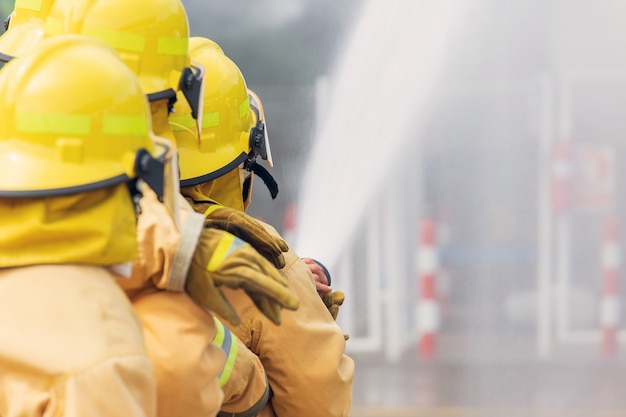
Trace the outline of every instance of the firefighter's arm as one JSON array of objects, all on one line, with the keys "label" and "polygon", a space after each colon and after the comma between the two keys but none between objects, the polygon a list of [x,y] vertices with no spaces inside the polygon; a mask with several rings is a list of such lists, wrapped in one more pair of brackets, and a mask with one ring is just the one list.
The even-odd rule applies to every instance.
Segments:
[{"label": "firefighter's arm", "polygon": [[186,277],[203,225],[204,220],[202,216],[194,212],[181,195],[177,207],[178,225],[166,206],[159,201],[154,193],[146,186],[142,191],[143,196],[140,201],[141,212],[138,217],[137,224],[138,254],[133,261],[131,278],[117,280],[130,296],[149,288],[156,288],[162,290],[183,291]]},{"label": "firefighter's arm", "polygon": [[213,343],[222,349],[226,357],[226,363],[219,377],[219,384],[224,396],[218,417],[253,417],[258,415],[268,401],[270,390],[266,374],[258,356],[251,352],[239,338],[225,325],[216,318],[217,332]]},{"label": "firefighter's arm", "polygon": [[[352,384],[354,373],[354,361],[345,354],[345,340],[341,329],[334,320],[317,293],[312,276],[307,265],[299,259],[293,260],[288,259],[284,277],[300,300],[300,306],[297,311],[284,313],[282,325],[270,331],[263,331],[252,349],[258,352],[265,367],[273,393],[271,403],[277,415],[314,415],[318,417],[350,416]],[[284,354],[288,346],[289,352]],[[317,388],[311,390],[311,385]]]}]

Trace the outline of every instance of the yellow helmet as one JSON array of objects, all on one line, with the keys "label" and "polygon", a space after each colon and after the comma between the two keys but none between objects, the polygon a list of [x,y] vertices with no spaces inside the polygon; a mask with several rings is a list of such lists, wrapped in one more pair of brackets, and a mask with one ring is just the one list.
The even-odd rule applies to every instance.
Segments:
[{"label": "yellow helmet", "polygon": [[14,57],[21,55],[24,52],[31,49],[43,39],[44,35],[44,26],[47,15],[54,1],[55,0],[16,0],[13,12],[5,21],[5,27],[6,31],[0,38],[0,61],[7,62]]},{"label": "yellow helmet", "polygon": [[[180,100],[175,105],[175,111],[170,117],[170,125],[175,135],[180,160],[181,180],[181,187],[188,187],[212,180],[236,168],[243,163],[249,171],[261,166],[255,162],[257,154],[272,164],[271,153],[267,136],[263,108],[260,100],[256,94],[247,88],[243,75],[235,63],[225,55],[219,45],[208,39],[194,36],[190,41],[190,56],[205,67],[207,82],[204,93],[204,112],[200,140],[196,133],[190,107]],[[273,184],[275,192],[270,189],[274,198],[278,189],[268,172],[263,170]]]},{"label": "yellow helmet", "polygon": [[201,101],[204,69],[196,65],[191,65],[188,49],[189,28],[186,12],[181,0],[56,0],[47,17],[45,28],[46,37],[64,33],[78,33],[96,37],[106,42],[115,48],[129,67],[139,78],[150,101],[169,99],[172,105],[176,98],[176,92],[181,91],[193,110],[194,117],[201,113]]},{"label": "yellow helmet", "polygon": [[92,38],[78,35],[67,35],[45,41],[28,53],[9,62],[0,72],[0,112],[2,119],[0,126],[0,197],[34,197],[67,195],[110,187],[138,177],[144,179],[158,194],[162,194],[163,180],[163,165],[151,156],[154,150],[149,107],[138,79],[124,64],[113,48]]}]

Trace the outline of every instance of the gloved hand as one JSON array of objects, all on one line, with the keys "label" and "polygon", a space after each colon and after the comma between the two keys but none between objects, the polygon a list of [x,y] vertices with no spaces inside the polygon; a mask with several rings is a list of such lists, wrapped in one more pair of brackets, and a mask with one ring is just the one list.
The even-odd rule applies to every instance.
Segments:
[{"label": "gloved hand", "polygon": [[[336,320],[338,314],[339,308],[343,303],[345,299],[345,294],[341,291],[330,292],[326,293],[321,297],[324,302],[334,320]],[[343,334],[345,342],[351,337],[347,334]]]},{"label": "gloved hand", "polygon": [[281,324],[281,308],[296,310],[299,305],[299,300],[287,286],[286,282],[275,267],[248,244],[235,236],[223,230],[204,228],[201,233],[189,270],[185,286],[187,292],[197,303],[219,315],[233,325],[240,325],[240,317],[219,288],[222,284],[230,288],[244,290],[263,314],[276,324]]},{"label": "gloved hand", "polygon": [[325,293],[322,298],[325,304],[334,320],[336,320],[338,314],[339,308],[343,303],[345,299],[345,294],[341,291],[330,291],[332,292]]},{"label": "gloved hand", "polygon": [[279,269],[285,267],[285,259],[283,253],[289,250],[289,247],[283,239],[272,235],[255,219],[244,212],[214,203],[203,202],[197,203],[190,201],[196,211],[200,212],[201,209],[205,216],[205,226],[224,230],[234,235],[247,242],[261,254],[274,264]]}]

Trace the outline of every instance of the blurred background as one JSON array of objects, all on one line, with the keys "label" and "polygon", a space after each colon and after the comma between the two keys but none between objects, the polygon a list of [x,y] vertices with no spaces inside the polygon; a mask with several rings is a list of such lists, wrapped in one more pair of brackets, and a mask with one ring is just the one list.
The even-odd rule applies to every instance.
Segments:
[{"label": "blurred background", "polygon": [[[258,181],[250,213],[276,226],[301,256],[318,258],[331,270],[334,287],[347,293],[337,321],[349,336],[346,352],[356,360],[353,417],[380,416],[626,416],[626,365],[623,270],[625,209],[622,189],[626,151],[626,2],[615,0],[290,0],[183,0],[189,15],[191,34],[212,37],[240,67],[249,86],[259,94],[265,107],[275,165],[271,171],[281,188],[275,201]],[[13,1],[0,0],[2,17],[12,10]]]}]

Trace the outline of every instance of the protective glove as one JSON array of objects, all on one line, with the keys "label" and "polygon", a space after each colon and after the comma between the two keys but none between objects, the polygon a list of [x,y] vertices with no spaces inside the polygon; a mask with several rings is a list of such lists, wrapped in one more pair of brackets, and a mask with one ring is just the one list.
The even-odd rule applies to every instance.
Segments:
[{"label": "protective glove", "polygon": [[218,287],[224,285],[233,289],[242,289],[253,301],[259,310],[277,325],[281,323],[281,308],[296,310],[299,305],[299,300],[287,286],[286,282],[275,267],[248,244],[235,236],[223,230],[204,228],[201,233],[188,273],[185,288],[188,294],[200,305],[216,313],[235,326],[242,322],[235,309]]},{"label": "protective glove", "polygon": [[206,201],[194,203],[192,199],[191,203],[195,210],[205,214],[205,226],[224,230],[234,235],[247,242],[261,254],[274,264],[279,269],[285,267],[285,259],[283,253],[288,251],[289,247],[283,239],[272,235],[255,219],[244,212],[215,203]]},{"label": "protective glove", "polygon": [[334,320],[336,320],[338,315],[339,308],[343,303],[345,299],[345,294],[341,291],[332,291],[323,295],[322,298],[325,304]]},{"label": "protective glove", "polygon": [[[321,297],[324,302],[334,320],[336,321],[338,314],[339,308],[343,303],[345,299],[345,294],[341,291],[335,291],[326,293]],[[350,338],[349,334],[343,334],[345,342]]]}]

